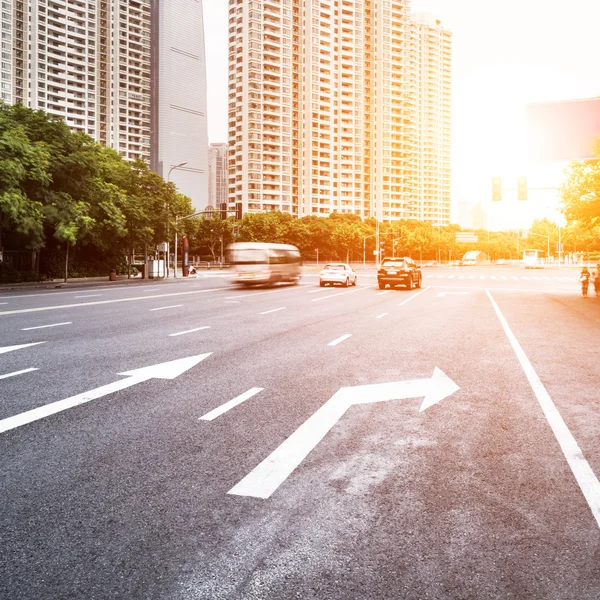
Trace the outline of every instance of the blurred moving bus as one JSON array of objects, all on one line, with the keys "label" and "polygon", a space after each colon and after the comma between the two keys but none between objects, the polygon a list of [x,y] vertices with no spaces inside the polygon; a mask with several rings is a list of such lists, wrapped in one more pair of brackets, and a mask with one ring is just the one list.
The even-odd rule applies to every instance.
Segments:
[{"label": "blurred moving bus", "polygon": [[272,284],[282,282],[289,282],[298,283],[301,276],[301,257],[299,249],[292,245],[248,242],[230,244],[227,248],[227,259],[234,272],[234,283],[242,285]]},{"label": "blurred moving bus", "polygon": [[523,263],[526,268],[543,268],[545,261],[545,254],[543,251],[532,249],[523,251]]}]

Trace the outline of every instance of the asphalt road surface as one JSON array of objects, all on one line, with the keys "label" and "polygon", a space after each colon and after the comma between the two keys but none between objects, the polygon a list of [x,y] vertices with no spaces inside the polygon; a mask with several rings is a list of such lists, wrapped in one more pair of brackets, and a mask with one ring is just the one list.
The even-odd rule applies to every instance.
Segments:
[{"label": "asphalt road surface", "polygon": [[373,272],[360,271],[357,288],[318,288],[317,271],[307,271],[300,285],[246,290],[233,289],[225,273],[207,273],[186,281],[46,290],[0,292],[0,598],[8,600],[135,599],[531,599],[598,600],[600,596],[600,366],[600,298],[579,296],[576,270],[425,269],[423,290],[377,290]]}]

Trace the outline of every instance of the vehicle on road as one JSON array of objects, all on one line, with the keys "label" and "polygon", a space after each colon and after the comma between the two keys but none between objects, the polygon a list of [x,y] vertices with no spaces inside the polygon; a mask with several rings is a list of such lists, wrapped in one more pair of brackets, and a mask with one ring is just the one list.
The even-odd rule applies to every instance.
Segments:
[{"label": "vehicle on road", "polygon": [[526,269],[529,268],[543,268],[545,262],[545,252],[535,249],[530,249],[528,250],[524,250],[523,255],[523,263]]},{"label": "vehicle on road", "polygon": [[433,260],[434,261],[429,261],[421,265],[421,268],[438,267],[439,265],[439,263],[437,261]]},{"label": "vehicle on road", "polygon": [[488,258],[486,253],[480,251],[470,251],[465,253],[463,257],[461,262],[461,266],[474,266],[483,264],[487,263]]},{"label": "vehicle on road", "polygon": [[326,264],[320,275],[320,286],[333,285],[338,284],[347,287],[350,285],[357,286],[357,275],[350,265],[343,263],[329,263],[331,264]]},{"label": "vehicle on road", "polygon": [[292,245],[248,242],[230,244],[227,248],[227,258],[232,267],[234,273],[233,282],[241,286],[258,285],[270,285],[283,282],[298,283],[301,277],[301,256],[298,248]]},{"label": "vehicle on road", "polygon": [[401,285],[410,290],[421,287],[422,283],[422,274],[420,269],[412,259],[408,257],[400,258],[393,258],[384,258],[379,269],[377,277],[378,281],[379,289],[385,289],[388,285],[392,288]]}]

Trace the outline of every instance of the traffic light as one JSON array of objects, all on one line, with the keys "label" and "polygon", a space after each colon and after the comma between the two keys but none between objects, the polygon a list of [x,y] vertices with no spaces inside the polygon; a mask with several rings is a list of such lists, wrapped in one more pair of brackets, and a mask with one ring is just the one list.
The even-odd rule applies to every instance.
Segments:
[{"label": "traffic light", "polygon": [[243,210],[242,206],[243,206],[241,202],[237,202],[239,203],[236,203],[236,219],[241,220],[243,216]]},{"label": "traffic light", "polygon": [[524,201],[528,200],[528,194],[527,177],[523,176],[518,177],[518,183],[517,187],[518,193],[518,201]]},{"label": "traffic light", "polygon": [[492,179],[492,201],[502,201],[502,182],[501,178],[496,177]]},{"label": "traffic light", "polygon": [[226,220],[227,218],[227,207],[228,209],[227,203],[221,203],[220,206],[220,217],[222,220]]}]

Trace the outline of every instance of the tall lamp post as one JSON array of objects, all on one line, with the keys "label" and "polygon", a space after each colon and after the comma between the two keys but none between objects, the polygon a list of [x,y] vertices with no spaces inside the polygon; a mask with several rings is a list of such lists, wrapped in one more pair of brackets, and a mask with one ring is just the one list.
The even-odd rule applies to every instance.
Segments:
[{"label": "tall lamp post", "polygon": [[[167,250],[166,273],[168,279],[170,275],[169,271],[170,255],[170,242],[169,219],[169,215],[167,214]],[[167,179],[167,183],[170,183],[170,178],[172,171],[189,164],[185,161],[171,167],[168,172]],[[176,275],[177,263],[174,265],[175,277]],[[169,207],[167,204],[167,213],[169,212]],[[177,225],[177,218],[176,223]]]},{"label": "tall lamp post", "polygon": [[363,267],[366,267],[366,240],[373,237],[377,236],[379,234],[375,233],[377,234],[374,234],[364,237],[363,242]]}]

